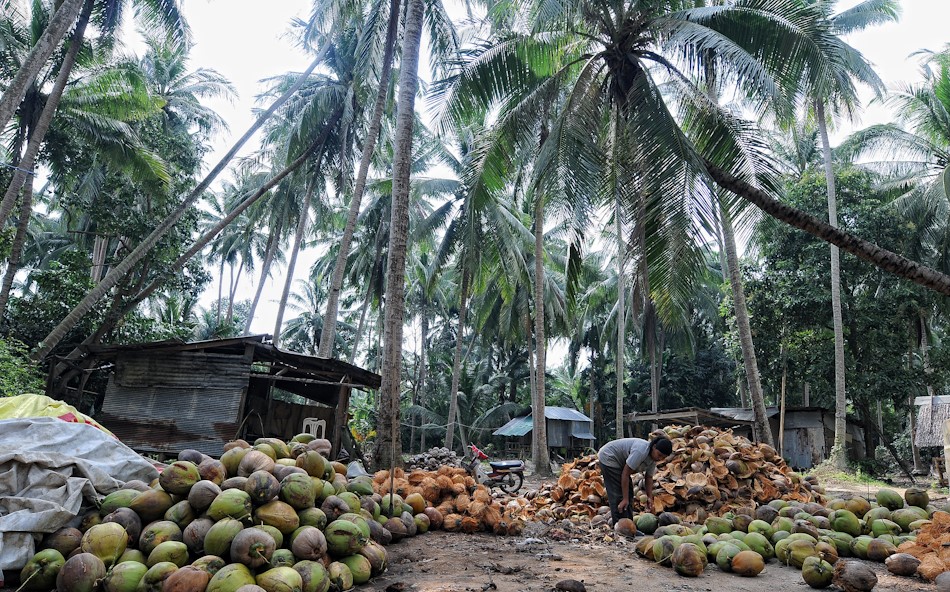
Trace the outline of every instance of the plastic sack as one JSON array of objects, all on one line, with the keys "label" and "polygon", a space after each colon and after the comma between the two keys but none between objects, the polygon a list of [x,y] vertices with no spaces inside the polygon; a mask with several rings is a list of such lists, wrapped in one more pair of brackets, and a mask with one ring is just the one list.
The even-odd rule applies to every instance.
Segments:
[{"label": "plastic sack", "polygon": [[51,417],[73,423],[89,424],[114,437],[110,431],[90,417],[80,412],[74,407],[62,401],[56,400],[44,395],[30,394],[24,394],[16,396],[0,398],[0,420],[10,419],[40,417]]}]

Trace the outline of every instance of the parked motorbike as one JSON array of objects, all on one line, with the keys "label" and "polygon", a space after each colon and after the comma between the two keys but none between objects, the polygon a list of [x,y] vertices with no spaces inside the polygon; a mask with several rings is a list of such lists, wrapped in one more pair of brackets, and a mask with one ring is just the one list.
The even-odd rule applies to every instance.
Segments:
[{"label": "parked motorbike", "polygon": [[515,494],[523,485],[523,474],[525,467],[524,461],[518,460],[488,461],[492,471],[487,474],[482,465],[482,460],[488,460],[489,456],[474,445],[470,444],[473,457],[464,467],[477,483],[484,484],[489,487],[497,486],[503,491],[510,494]]}]

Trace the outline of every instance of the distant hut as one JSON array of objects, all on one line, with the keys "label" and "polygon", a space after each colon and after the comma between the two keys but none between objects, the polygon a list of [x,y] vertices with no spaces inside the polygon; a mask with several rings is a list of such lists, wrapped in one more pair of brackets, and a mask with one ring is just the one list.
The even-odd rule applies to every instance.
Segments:
[{"label": "distant hut", "polygon": [[[553,449],[562,449],[565,457],[581,454],[585,450],[594,446],[595,440],[593,433],[593,420],[577,410],[563,407],[545,406],[545,418],[548,446]],[[530,414],[515,418],[496,430],[492,435],[506,439],[506,452],[526,455],[530,449],[533,426],[533,416]]]},{"label": "distant hut", "polygon": [[914,441],[918,448],[941,448],[936,456],[942,456],[945,445],[945,434],[947,430],[947,423],[950,419],[950,396],[923,396],[915,398],[915,405],[917,409],[916,430]]}]

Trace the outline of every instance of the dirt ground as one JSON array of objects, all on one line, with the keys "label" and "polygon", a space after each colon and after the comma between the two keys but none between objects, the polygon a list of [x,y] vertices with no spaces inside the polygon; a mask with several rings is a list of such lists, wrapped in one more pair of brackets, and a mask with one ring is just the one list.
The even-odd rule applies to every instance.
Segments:
[{"label": "dirt ground", "polygon": [[[433,532],[389,546],[389,570],[363,587],[392,592],[496,592],[551,591],[560,580],[571,579],[582,581],[588,591],[635,590],[639,592],[775,592],[791,590],[811,590],[802,580],[798,568],[782,566],[773,560],[760,575],[754,578],[743,578],[711,566],[698,578],[681,577],[672,570],[636,556],[633,542],[623,541],[604,543],[582,540],[553,541],[528,537],[499,537],[491,535]],[[883,564],[866,562],[878,575],[877,592],[934,591],[936,586],[917,579],[897,577],[888,573]]]}]

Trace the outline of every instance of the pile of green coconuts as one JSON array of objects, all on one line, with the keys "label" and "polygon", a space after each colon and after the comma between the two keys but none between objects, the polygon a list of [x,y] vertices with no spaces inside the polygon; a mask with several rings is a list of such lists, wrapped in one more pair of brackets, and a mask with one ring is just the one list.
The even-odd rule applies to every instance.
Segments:
[{"label": "pile of green coconuts", "polygon": [[302,433],[288,442],[264,437],[251,444],[242,440],[228,443],[219,461],[194,450],[183,450],[152,484],[133,481],[102,499],[98,508],[82,516],[78,528],[66,527],[46,536],[39,552],[24,567],[19,577],[23,591],[94,592],[321,592],[350,589],[385,571],[387,563],[386,545],[441,526],[442,516],[422,500],[374,494],[371,475],[347,478],[345,465],[325,459],[325,442]]}]

